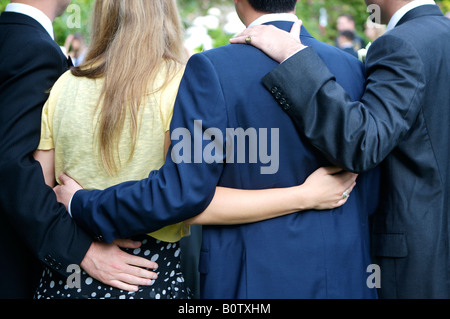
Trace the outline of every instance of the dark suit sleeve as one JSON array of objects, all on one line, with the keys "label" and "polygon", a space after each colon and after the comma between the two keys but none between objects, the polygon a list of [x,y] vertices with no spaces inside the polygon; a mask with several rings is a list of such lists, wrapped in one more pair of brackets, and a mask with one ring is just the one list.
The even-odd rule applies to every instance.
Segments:
[{"label": "dark suit sleeve", "polygon": [[288,102],[289,108],[283,107],[293,120],[299,132],[305,136],[334,163],[358,173],[374,168],[389,154],[408,133],[420,111],[425,85],[425,77],[423,64],[416,49],[403,40],[393,36],[385,35],[374,42],[369,51],[367,63],[367,86],[361,101],[353,102],[339,84],[312,48],[305,49],[283,63],[263,79],[264,84],[278,100],[283,97]]},{"label": "dark suit sleeve", "polygon": [[[227,122],[225,102],[220,83],[213,66],[205,55],[199,54],[191,58],[182,79],[171,125],[172,143],[166,162],[160,170],[151,172],[147,179],[137,182],[129,182],[112,187],[102,191],[78,191],[71,200],[71,213],[76,222],[93,232],[94,236],[101,236],[106,242],[139,234],[152,232],[165,226],[177,223],[198,215],[208,206],[213,196],[224,166],[220,160],[207,164],[209,160],[202,155],[204,147],[212,141],[201,136],[211,136],[212,132],[219,130],[224,136]],[[224,146],[220,139],[216,139],[218,149],[222,147],[222,155]]]},{"label": "dark suit sleeve", "polygon": [[33,154],[37,147],[40,139],[41,115],[42,108],[48,96],[48,91],[67,66],[62,56],[55,47],[46,43],[42,44],[41,40],[37,39],[36,43],[31,43],[20,52],[15,52],[14,57],[10,57],[9,70],[3,69],[6,80],[0,85],[0,92],[2,97],[0,115],[0,155],[0,199],[1,211],[38,258],[54,270],[66,275],[67,266],[71,264],[80,264],[92,241],[89,236],[73,222],[63,206],[57,203],[53,190],[45,184],[41,167],[33,158]]}]

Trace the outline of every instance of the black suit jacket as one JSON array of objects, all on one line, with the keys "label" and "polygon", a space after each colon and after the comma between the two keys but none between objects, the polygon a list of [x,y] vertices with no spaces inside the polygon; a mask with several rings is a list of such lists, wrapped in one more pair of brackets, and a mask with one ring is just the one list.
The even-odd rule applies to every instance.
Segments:
[{"label": "black suit jacket", "polygon": [[307,48],[280,66],[263,80],[268,89],[278,88],[292,107],[287,111],[295,123],[298,130],[335,163],[353,171],[362,172],[382,163],[383,177],[382,209],[376,215],[374,221],[373,251],[381,268],[381,298],[450,298],[449,228],[450,166],[450,22],[435,5],[425,5],[410,11],[399,23],[396,28],[374,42],[368,53],[367,60],[368,81],[365,93],[360,102],[352,102],[311,48]]},{"label": "black suit jacket", "polygon": [[41,273],[42,264],[36,261],[41,260],[49,267],[63,275],[68,275],[66,271],[68,264],[80,264],[92,241],[87,235],[76,226],[62,205],[58,204],[52,189],[45,185],[41,168],[32,156],[39,143],[40,137],[41,110],[48,96],[48,91],[61,74],[68,69],[68,61],[58,46],[39,23],[30,17],[21,14],[4,12],[0,17],[0,298],[31,298],[37,284],[35,280]]}]

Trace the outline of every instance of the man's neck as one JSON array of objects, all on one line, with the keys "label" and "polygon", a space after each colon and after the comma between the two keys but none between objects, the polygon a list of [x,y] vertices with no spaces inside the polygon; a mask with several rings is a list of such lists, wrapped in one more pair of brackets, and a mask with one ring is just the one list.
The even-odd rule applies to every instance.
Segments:
[{"label": "man's neck", "polygon": [[295,12],[289,12],[287,13],[262,13],[255,15],[253,20],[251,20],[247,27],[255,25],[277,20],[284,20],[293,21],[293,17],[295,17]]},{"label": "man's neck", "polygon": [[413,2],[413,0],[407,1],[400,0],[396,0],[394,1],[390,0],[388,5],[384,9],[384,11],[382,15],[382,23],[387,24],[388,24],[396,12],[406,5],[412,2]]},{"label": "man's neck", "polygon": [[423,5],[432,4],[436,4],[434,0],[415,0],[411,1],[393,1],[389,7],[388,14],[389,12],[389,20],[385,21],[388,26],[388,31],[393,29],[398,23],[403,16],[409,11],[419,6]]},{"label": "man's neck", "polygon": [[55,20],[56,16],[56,10],[54,6],[50,1],[40,0],[41,1],[25,0],[12,0],[9,2],[14,3],[19,3],[28,5],[33,7],[43,12],[52,22]]}]

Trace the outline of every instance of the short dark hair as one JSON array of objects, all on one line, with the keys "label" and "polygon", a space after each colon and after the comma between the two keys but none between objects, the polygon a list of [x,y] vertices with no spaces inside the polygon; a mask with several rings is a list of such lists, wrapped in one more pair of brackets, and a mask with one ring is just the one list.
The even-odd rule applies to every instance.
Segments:
[{"label": "short dark hair", "polygon": [[350,14],[343,14],[338,17],[343,17],[347,18],[347,20],[354,22],[356,22],[354,16]]},{"label": "short dark hair", "polygon": [[248,0],[249,4],[257,11],[267,13],[284,13],[292,11],[294,11],[296,6],[297,1],[295,0]]},{"label": "short dark hair", "polygon": [[341,36],[349,40],[350,41],[354,41],[355,37],[355,33],[351,31],[345,30],[347,31],[343,31],[340,33],[340,37]]}]

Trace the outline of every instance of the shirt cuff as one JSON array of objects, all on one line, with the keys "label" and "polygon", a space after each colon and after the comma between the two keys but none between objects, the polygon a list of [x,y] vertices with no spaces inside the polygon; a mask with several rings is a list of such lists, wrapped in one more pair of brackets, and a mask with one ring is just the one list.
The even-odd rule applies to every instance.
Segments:
[{"label": "shirt cuff", "polygon": [[287,58],[283,61],[282,60],[281,64],[283,63],[295,55],[307,47],[304,47],[299,49],[293,53]]},{"label": "shirt cuff", "polygon": [[68,205],[68,209],[67,209],[70,216],[72,217],[71,208],[71,204],[73,197],[73,195],[70,200]]}]

